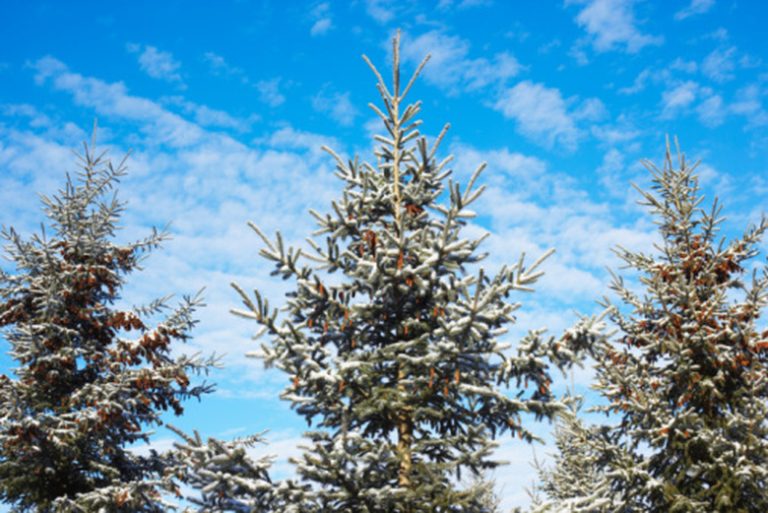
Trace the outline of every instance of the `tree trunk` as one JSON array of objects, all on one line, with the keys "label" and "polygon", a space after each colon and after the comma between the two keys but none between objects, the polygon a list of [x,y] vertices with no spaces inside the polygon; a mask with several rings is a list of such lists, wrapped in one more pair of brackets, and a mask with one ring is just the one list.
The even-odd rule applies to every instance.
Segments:
[{"label": "tree trunk", "polygon": [[[398,437],[397,450],[400,462],[399,464],[398,483],[400,487],[407,488],[411,488],[411,480],[410,476],[412,467],[412,460],[411,447],[413,439],[413,423],[408,411],[405,407],[398,413],[397,423]],[[405,387],[403,383],[405,376],[404,370],[398,369],[398,391],[401,398],[405,397]]]}]

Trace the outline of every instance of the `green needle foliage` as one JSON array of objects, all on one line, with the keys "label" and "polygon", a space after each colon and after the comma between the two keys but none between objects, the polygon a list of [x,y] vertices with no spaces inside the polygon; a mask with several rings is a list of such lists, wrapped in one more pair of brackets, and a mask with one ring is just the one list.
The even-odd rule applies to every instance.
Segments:
[{"label": "green needle foliage", "polygon": [[[661,242],[652,255],[620,249],[616,251],[629,268],[635,271],[643,290],[640,294],[616,276],[612,288],[624,305],[613,308],[613,317],[621,336],[597,346],[597,380],[595,387],[608,403],[599,409],[618,421],[614,425],[602,427],[581,449],[597,466],[600,483],[598,492],[554,511],[592,512],[608,502],[605,511],[666,513],[721,512],[760,513],[768,510],[768,332],[760,329],[757,321],[768,300],[768,272],[764,264],[751,265],[768,225],[766,218],[730,243],[718,235],[722,212],[716,200],[708,210],[702,207],[703,200],[694,171],[682,155],[676,165],[668,146],[663,169],[647,164],[654,178],[651,190],[642,192],[642,204],[649,208],[659,228]],[[559,491],[549,495],[557,505]]]},{"label": "green needle foliage", "polygon": [[173,444],[175,449],[171,453],[175,463],[172,470],[178,479],[197,493],[184,496],[191,506],[185,509],[185,513],[263,512],[272,511],[283,511],[279,501],[280,489],[273,484],[268,474],[273,458],[263,457],[257,460],[252,458],[248,453],[254,446],[264,442],[261,434],[231,441],[221,441],[210,437],[205,444],[197,432],[190,436],[170,425],[166,425],[184,441]]},{"label": "green needle foliage", "polygon": [[11,228],[2,230],[7,255],[15,266],[12,272],[0,271],[0,325],[11,348],[10,354],[17,365],[12,376],[0,375],[0,500],[10,503],[16,512],[164,512],[171,507],[161,498],[161,491],[175,489],[169,477],[164,474],[165,463],[161,455],[140,456],[128,450],[129,445],[149,438],[145,428],[160,424],[163,410],[182,414],[182,400],[203,395],[211,387],[190,385],[190,374],[204,371],[214,362],[170,354],[173,345],[184,341],[194,325],[193,312],[201,304],[198,298],[186,298],[177,309],[167,311],[153,328],[146,320],[167,310],[162,299],[145,308],[130,310],[115,307],[128,274],[136,270],[145,254],[159,245],[167,236],[156,231],[142,241],[119,245],[112,241],[124,206],[111,192],[125,171],[124,160],[115,168],[102,152],[99,156],[86,147],[80,161],[81,171],[54,196],[42,198],[50,230],[25,240]]},{"label": "green needle foliage", "polygon": [[537,461],[535,465],[540,480],[532,495],[532,504],[529,511],[533,513],[552,513],[573,511],[588,501],[590,513],[610,513],[610,501],[602,497],[605,491],[602,487],[602,474],[599,469],[598,453],[593,447],[598,443],[601,435],[599,428],[585,426],[578,415],[582,400],[577,400],[572,410],[562,412],[557,420],[554,437],[556,451],[552,465],[544,466]]},{"label": "green needle foliage", "polygon": [[[279,233],[273,241],[251,224],[266,246],[260,254],[275,263],[275,273],[294,282],[281,315],[258,291],[251,296],[237,286],[246,308],[235,313],[258,322],[271,341],[262,346],[261,358],[289,375],[281,397],[318,430],[307,432],[308,446],[296,463],[301,482],[289,484],[292,495],[285,512],[372,512],[391,513],[488,511],[487,490],[480,486],[461,487],[456,484],[463,470],[478,473],[497,465],[491,455],[498,435],[509,433],[529,442],[535,439],[523,423],[528,417],[549,418],[566,407],[550,391],[549,359],[562,369],[572,365],[579,352],[599,336],[600,323],[590,318],[558,340],[533,332],[518,344],[516,354],[500,341],[520,304],[506,302],[512,293],[527,292],[542,274],[538,268],[548,253],[527,268],[523,259],[491,276],[476,265],[487,256],[479,251],[483,238],[465,239],[461,233],[474,214],[470,209],[484,190],[474,186],[484,166],[475,171],[464,190],[450,179],[449,158],[439,161],[436,156],[445,128],[431,147],[418,131],[421,102],[405,104],[405,98],[427,59],[403,88],[400,75],[399,36],[394,41],[393,80],[390,88],[372,64],[383,106],[371,106],[383,123],[384,135],[377,135],[376,165],[343,159],[329,149],[344,189],[327,214],[311,212],[319,227],[309,242],[312,252],[286,247]],[[514,395],[507,395],[504,387],[513,387]]]}]

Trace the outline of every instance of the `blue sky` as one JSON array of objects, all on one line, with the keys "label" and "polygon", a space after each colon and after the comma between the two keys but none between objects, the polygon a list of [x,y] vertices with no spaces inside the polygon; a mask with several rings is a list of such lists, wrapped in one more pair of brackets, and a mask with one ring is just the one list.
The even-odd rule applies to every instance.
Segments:
[{"label": "blue sky", "polygon": [[[304,425],[277,397],[288,378],[243,355],[258,347],[250,338],[256,327],[227,313],[238,304],[229,282],[260,289],[278,302],[285,285],[269,277],[269,267],[258,259],[259,240],[244,224],[253,219],[268,233],[278,229],[298,245],[313,228],[307,209],[325,210],[339,190],[331,159],[318,148],[325,143],[346,155],[371,156],[371,135],[380,130],[366,104],[378,101],[373,76],[360,57],[364,53],[386,71],[391,38],[398,26],[403,32],[403,66],[410,72],[427,52],[433,57],[411,97],[423,100],[424,133],[434,137],[446,121],[452,124],[442,155],[455,154],[455,176],[465,179],[482,160],[490,163],[483,180],[490,188],[476,209],[482,214],[471,230],[491,230],[489,267],[556,247],[536,294],[525,296],[514,336],[545,325],[556,333],[575,321],[575,312],[596,312],[595,300],[607,293],[608,268],[619,265],[609,249],[617,244],[649,250],[654,239],[652,222],[638,205],[628,183],[648,184],[640,159],[661,160],[665,134],[677,135],[688,157],[704,161],[699,169],[704,191],[724,201],[730,232],[758,219],[768,197],[768,56],[763,29],[768,16],[768,3],[744,0],[507,2],[478,0],[309,2],[245,1],[46,2],[2,0],[0,6],[0,159],[0,222],[30,234],[42,220],[36,193],[53,193],[76,163],[71,154],[89,134],[94,118],[99,118],[99,142],[117,159],[130,148],[129,175],[122,183],[121,197],[129,202],[120,238],[134,238],[169,222],[174,239],[148,260],[143,273],[133,276],[124,296],[131,305],[171,292],[192,293],[204,286],[208,304],[189,350],[223,353],[226,367],[210,377],[219,384],[217,394],[190,406],[178,425],[223,437],[270,429],[268,452],[279,454],[278,475],[289,471],[283,458],[294,453]],[[496,474],[505,505],[525,504],[532,450],[516,442],[504,441],[498,453],[512,464]],[[589,370],[573,377],[580,386],[588,384]],[[0,357],[0,373],[13,366],[5,354]],[[160,431],[156,443],[168,445],[172,437]]]}]

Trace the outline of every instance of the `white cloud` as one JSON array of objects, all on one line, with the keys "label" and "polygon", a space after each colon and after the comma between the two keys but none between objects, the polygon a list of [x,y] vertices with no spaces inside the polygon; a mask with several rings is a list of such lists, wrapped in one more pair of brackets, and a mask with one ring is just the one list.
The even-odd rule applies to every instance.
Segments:
[{"label": "white cloud", "polygon": [[762,97],[764,93],[759,86],[753,84],[737,90],[735,97],[738,99],[729,105],[729,111],[735,114],[747,117],[748,126],[751,127],[768,125],[768,114],[762,104]]},{"label": "white cloud", "polygon": [[481,151],[471,146],[463,144],[451,146],[451,152],[455,157],[453,168],[458,179],[466,181],[481,162],[487,162],[487,167],[481,176],[481,182],[494,187],[507,188],[516,193],[528,196],[543,191],[547,170],[547,163],[539,158],[530,156],[504,148]]},{"label": "white cloud", "polygon": [[[33,105],[29,104],[0,104],[0,114],[9,118],[25,118],[30,127],[36,129],[36,132],[50,138],[67,141],[74,145],[78,145],[85,139],[87,134],[73,123],[59,120],[50,116]],[[101,130],[100,134],[108,134],[108,130]]]},{"label": "white cloud", "polygon": [[733,72],[735,68],[734,58],[736,51],[736,47],[730,47],[726,49],[714,49],[704,60],[701,66],[702,72],[711,79],[717,82],[723,82],[731,80],[734,78]]},{"label": "white cloud", "polygon": [[[208,64],[211,71],[214,75],[232,76],[243,77],[244,79],[245,74],[243,70],[240,68],[230,65],[223,56],[210,51],[204,53],[203,60]],[[246,82],[247,78],[245,78]]]},{"label": "white cloud", "polygon": [[665,84],[668,86],[677,84],[681,79],[682,73],[689,74],[695,73],[699,68],[696,62],[692,60],[688,61],[678,57],[671,62],[665,67],[656,69],[648,67],[643,69],[636,77],[631,86],[629,86],[618,89],[618,93],[624,95],[632,95],[640,92],[646,89],[649,84]]},{"label": "white cloud", "polygon": [[588,65],[590,61],[586,51],[585,50],[586,44],[587,44],[585,39],[577,39],[571,46],[568,53],[569,56],[574,59],[574,60],[578,66],[584,66]]},{"label": "white cloud", "polygon": [[390,0],[365,0],[366,11],[368,15],[378,22],[382,24],[388,23],[390,21],[395,17],[397,2]]},{"label": "white cloud", "polygon": [[461,0],[457,2],[454,0],[440,0],[437,7],[441,10],[445,10],[454,8],[459,9],[465,9],[475,7],[481,7],[488,6],[492,5],[492,0]]},{"label": "white cloud", "polygon": [[540,46],[537,50],[538,53],[543,54],[549,54],[553,50],[562,46],[562,42],[558,39],[554,39]]},{"label": "white cloud", "polygon": [[206,52],[203,57],[204,61],[208,64],[210,70],[214,75],[237,79],[243,84],[255,88],[258,94],[259,100],[271,107],[276,107],[284,103],[286,99],[282,93],[280,87],[282,80],[278,77],[253,81],[242,68],[230,64],[224,57],[213,52]]},{"label": "white cloud", "polygon": [[580,137],[580,133],[571,114],[568,113],[567,105],[559,90],[526,80],[503,92],[494,107],[506,117],[513,119],[517,122],[519,131],[525,135],[550,147],[555,145],[559,145],[569,150],[575,149]]},{"label": "white cloud", "polygon": [[726,111],[721,96],[717,95],[713,95],[705,100],[697,106],[696,110],[699,120],[705,125],[709,127],[714,127],[718,126],[724,122]]},{"label": "white cloud", "polygon": [[743,54],[739,59],[739,66],[744,69],[755,68],[759,67],[762,64],[762,60],[758,57],[753,56],[748,54]]},{"label": "white cloud", "polygon": [[[21,232],[37,229],[38,225],[39,210],[34,200],[36,194],[54,194],[59,187],[65,170],[61,169],[62,163],[71,162],[71,149],[51,140],[46,136],[42,136],[26,131],[7,129],[0,124],[0,167],[3,171],[0,175],[0,207],[4,224],[12,220],[14,227]],[[80,141],[85,134],[81,132]],[[58,176],[54,170],[59,171]]]},{"label": "white cloud", "polygon": [[326,136],[296,130],[289,126],[286,126],[274,132],[266,139],[260,141],[261,143],[271,147],[304,150],[310,152],[316,157],[320,155],[325,155],[320,148],[324,146],[339,148],[340,144],[336,139]]},{"label": "white cloud", "polygon": [[313,36],[321,35],[325,34],[330,31],[333,27],[332,18],[323,18],[316,21],[312,26],[309,33]]},{"label": "white cloud", "polygon": [[258,116],[253,116],[246,120],[237,119],[223,111],[211,108],[205,105],[196,104],[191,102],[185,102],[185,108],[191,110],[197,123],[203,126],[207,126],[227,128],[233,128],[240,131],[248,130],[251,121],[258,119]]},{"label": "white cloud", "polygon": [[621,143],[628,143],[633,141],[641,135],[640,131],[632,126],[624,117],[619,117],[618,121],[614,124],[598,125],[593,125],[590,130],[591,134],[602,144],[609,145],[615,145]]},{"label": "white cloud", "polygon": [[728,30],[723,27],[720,27],[715,30],[704,35],[703,38],[705,39],[709,39],[717,41],[722,42],[729,40],[730,36]]},{"label": "white cloud", "polygon": [[172,96],[164,99],[164,103],[181,107],[184,113],[193,116],[196,123],[202,126],[209,127],[231,128],[241,132],[249,130],[252,123],[260,118],[256,115],[252,116],[247,119],[238,119],[226,112],[193,102],[187,100],[180,96]]},{"label": "white cloud", "polygon": [[29,118],[31,126],[47,126],[51,124],[50,118],[45,114],[41,112],[35,107],[29,104],[6,104],[4,105],[0,105],[0,113],[6,116],[13,117],[19,116]]},{"label": "white cloud", "polygon": [[706,163],[699,163],[696,168],[696,175],[701,186],[709,188],[716,191],[719,197],[726,195],[732,187],[731,177],[726,173],[721,172],[711,165]]},{"label": "white cloud", "polygon": [[635,94],[645,89],[647,83],[651,77],[651,70],[647,68],[641,71],[636,77],[632,85],[627,87],[621,88],[618,91],[619,94],[630,95]]},{"label": "white cloud", "polygon": [[687,61],[679,57],[670,63],[668,69],[678,71],[683,71],[689,73],[695,73],[699,67],[695,61]]},{"label": "white cloud", "polygon": [[311,17],[314,21],[310,31],[310,35],[315,36],[324,35],[334,28],[333,21],[330,10],[330,4],[327,2],[323,2],[314,7],[311,13]]},{"label": "white cloud", "polygon": [[572,113],[574,119],[581,121],[591,121],[593,122],[605,119],[608,115],[608,111],[604,103],[597,98],[588,98],[581,103]]},{"label": "white cloud", "polygon": [[333,91],[326,84],[312,99],[312,106],[317,111],[326,114],[339,124],[346,126],[353,124],[355,118],[358,114],[357,110],[349,99],[349,92],[342,93]]},{"label": "white cloud", "polygon": [[93,108],[106,115],[124,118],[136,122],[144,122],[142,128],[157,143],[167,143],[177,147],[187,146],[199,143],[203,137],[203,132],[200,127],[164,109],[156,103],[144,98],[129,95],[126,86],[121,82],[107,83],[97,79],[86,77],[69,71],[63,63],[51,57],[44,57],[31,65],[36,72],[35,79],[38,85],[50,81],[54,88],[71,93],[76,104]]},{"label": "white cloud", "polygon": [[522,67],[514,56],[506,52],[497,53],[490,59],[484,57],[474,58],[469,57],[470,47],[468,42],[460,37],[447,35],[437,29],[414,37],[404,34],[402,38],[401,51],[402,60],[417,66],[427,54],[431,54],[431,58],[424,71],[425,80],[445,90],[450,94],[456,94],[459,90],[470,91],[478,90],[493,85],[503,85],[508,79],[517,75]]},{"label": "white cloud", "polygon": [[465,66],[464,75],[467,82],[466,86],[467,90],[472,90],[479,89],[494,84],[502,84],[508,79],[515,76],[519,73],[521,66],[514,56],[506,52],[501,52],[496,54],[492,60],[481,58],[465,61]]},{"label": "white cloud", "polygon": [[611,148],[604,156],[601,165],[598,167],[597,172],[601,182],[609,193],[615,194],[619,193],[624,195],[626,184],[622,179],[622,173],[625,168],[624,154],[616,148]]},{"label": "white cloud", "polygon": [[676,12],[674,16],[674,20],[683,20],[692,16],[707,13],[714,5],[716,0],[691,0],[688,6]]},{"label": "white cloud", "polygon": [[[619,214],[607,205],[591,200],[588,193],[566,174],[553,171],[544,160],[503,149],[483,150],[463,144],[450,148],[456,157],[455,167],[459,179],[465,179],[483,160],[489,165],[478,182],[489,187],[474,209],[484,212],[494,233],[489,240],[490,259],[511,259],[522,250],[533,256],[542,253],[547,247],[556,247],[558,254],[546,267],[551,276],[542,281],[542,290],[547,290],[547,297],[560,301],[575,301],[573,293],[586,294],[594,290],[599,280],[596,276],[607,265],[617,264],[610,250],[617,243],[634,248],[649,240],[645,228],[621,225],[616,218]],[[606,159],[613,172],[621,171],[624,157],[615,151]],[[627,182],[617,183],[616,195],[622,202],[630,189]],[[571,272],[572,281],[562,278]],[[550,264],[559,268],[550,272]]]},{"label": "white cloud", "polygon": [[280,90],[280,85],[281,81],[279,77],[267,80],[263,80],[256,82],[255,87],[259,94],[259,100],[272,107],[276,107],[284,103],[286,98],[285,97]]},{"label": "white cloud", "polygon": [[662,93],[662,117],[669,117],[682,110],[690,106],[696,99],[700,91],[700,87],[696,82],[690,81],[686,81],[667,90]]},{"label": "white cloud", "polygon": [[660,36],[656,36],[643,33],[638,29],[634,13],[634,0],[567,0],[566,4],[578,4],[584,6],[577,16],[575,21],[587,32],[589,40],[596,51],[601,52],[622,49],[630,53],[636,53],[647,46],[661,45],[664,39]]},{"label": "white cloud", "polygon": [[127,44],[128,51],[138,55],[138,61],[140,66],[143,71],[153,78],[175,83],[183,86],[183,82],[179,70],[181,66],[179,62],[174,59],[171,53],[159,50],[155,46],[134,44]]},{"label": "white cloud", "polygon": [[[234,320],[228,310],[239,302],[228,284],[235,280],[248,289],[258,288],[274,301],[279,301],[286,284],[269,278],[270,265],[254,258],[261,244],[244,223],[253,218],[270,234],[280,227],[288,244],[303,240],[314,228],[305,208],[325,209],[337,188],[331,159],[318,148],[324,142],[342,150],[334,140],[285,127],[247,146],[221,131],[207,129],[149,99],[131,95],[122,83],[111,83],[72,72],[61,62],[49,57],[34,63],[37,83],[68,93],[76,105],[93,109],[103,124],[123,128],[140,135],[132,141],[135,151],[129,161],[129,174],[121,185],[121,196],[129,201],[120,236],[128,239],[145,235],[149,226],[162,226],[170,221],[174,239],[147,261],[140,279],[130,280],[123,297],[135,304],[169,292],[191,293],[205,285],[208,307],[199,311],[200,325],[186,351],[226,353],[225,364],[236,372],[218,373],[214,379],[226,388],[233,375],[255,380],[265,376],[261,362],[244,358],[244,353],[258,346],[246,342],[255,328],[251,323]],[[28,212],[20,218],[39,218],[29,200],[36,191],[51,193],[72,161],[69,142],[53,142],[25,132],[14,133],[0,132],[0,165],[17,173],[0,176],[0,208]],[[5,194],[24,199],[5,202]],[[112,154],[120,157],[121,148],[114,148]]]}]

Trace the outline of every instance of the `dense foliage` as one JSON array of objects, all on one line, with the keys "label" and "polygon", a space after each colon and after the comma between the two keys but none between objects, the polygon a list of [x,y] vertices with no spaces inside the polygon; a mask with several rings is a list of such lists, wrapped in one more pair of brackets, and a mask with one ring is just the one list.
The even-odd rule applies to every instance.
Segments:
[{"label": "dense foliage", "polygon": [[647,164],[654,178],[651,190],[642,192],[642,203],[650,209],[659,228],[660,242],[654,253],[639,253],[620,248],[616,251],[629,268],[636,271],[637,287],[616,276],[612,288],[623,303],[613,308],[613,318],[621,335],[596,347],[597,365],[596,388],[608,403],[598,408],[617,422],[592,431],[579,449],[595,464],[600,484],[561,502],[562,488],[551,494],[554,511],[592,512],[605,503],[608,511],[635,512],[768,512],[768,332],[759,329],[758,319],[767,302],[768,272],[764,264],[751,261],[758,255],[758,245],[768,226],[766,219],[729,243],[718,234],[722,220],[717,202],[705,210],[695,173],[682,156],[676,166],[668,147],[663,169]]},{"label": "dense foliage", "polygon": [[[542,273],[537,270],[544,256],[527,268],[523,259],[490,275],[476,265],[487,256],[479,251],[483,238],[464,238],[461,233],[474,214],[470,209],[484,190],[474,186],[483,166],[475,172],[464,190],[450,180],[449,158],[438,161],[435,154],[445,129],[430,148],[418,130],[420,103],[403,103],[426,59],[404,88],[400,80],[399,43],[395,38],[391,89],[373,65],[384,107],[373,107],[386,132],[377,136],[376,166],[355,159],[347,162],[329,149],[344,189],[327,214],[312,212],[318,224],[309,253],[285,246],[279,234],[273,241],[252,225],[267,246],[261,254],[275,263],[275,273],[294,282],[282,315],[257,292],[253,298],[238,287],[247,308],[236,313],[260,323],[271,340],[261,349],[264,362],[287,373],[289,382],[281,396],[318,429],[307,433],[308,447],[296,463],[301,482],[290,487],[296,498],[285,511],[396,512],[487,511],[487,491],[481,486],[459,487],[452,477],[493,467],[494,438],[508,432],[530,442],[534,437],[523,423],[523,413],[546,419],[565,408],[551,392],[550,359],[562,368],[571,365],[580,349],[588,345],[597,333],[593,321],[586,320],[560,341],[533,332],[512,351],[500,341],[520,304],[506,302],[510,294],[529,290]],[[519,387],[508,396],[503,386]]]},{"label": "dense foliage", "polygon": [[[171,354],[172,345],[185,340],[194,324],[193,313],[200,299],[186,298],[177,309],[168,311],[161,299],[144,308],[130,309],[116,307],[127,275],[137,270],[143,255],[156,247],[167,235],[157,232],[138,242],[119,244],[113,240],[123,205],[111,192],[125,171],[124,161],[115,167],[104,154],[96,155],[86,147],[76,179],[69,178],[57,195],[43,198],[49,230],[25,240],[10,227],[1,232],[14,269],[0,272],[0,322],[16,366],[12,376],[0,375],[0,499],[9,502],[16,511],[57,512],[71,511],[150,512],[168,511],[160,490],[174,490],[174,485],[164,471],[165,461],[158,453],[142,456],[128,450],[132,443],[148,439],[147,428],[161,423],[160,416],[165,409],[181,415],[183,399],[203,395],[210,387],[190,385],[190,375],[204,370],[213,362]],[[153,327],[147,319],[160,317]]]}]

